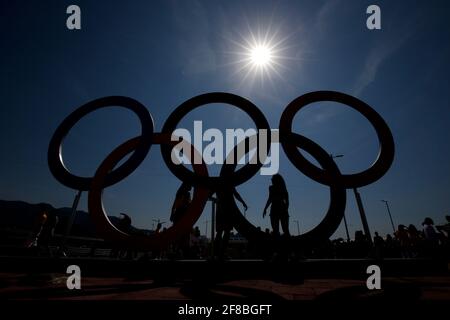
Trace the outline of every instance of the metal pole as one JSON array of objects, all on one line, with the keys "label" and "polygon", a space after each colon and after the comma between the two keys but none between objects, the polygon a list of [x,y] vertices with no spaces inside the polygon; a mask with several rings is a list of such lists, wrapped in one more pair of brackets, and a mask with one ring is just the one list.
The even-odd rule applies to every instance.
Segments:
[{"label": "metal pole", "polygon": [[211,241],[214,242],[215,236],[215,212],[216,206],[215,199],[212,199],[211,214]]},{"label": "metal pole", "polygon": [[211,198],[212,202],[211,221],[211,256],[214,257],[214,251],[215,230],[215,218],[216,204],[216,200],[215,198]]},{"label": "metal pole", "polygon": [[382,200],[385,204],[387,209],[390,220],[390,221],[393,229],[394,235],[396,231],[394,223],[392,217],[390,210],[389,204],[388,201],[384,200]]},{"label": "metal pole", "polygon": [[79,190],[75,197],[73,202],[71,214],[67,223],[65,232],[61,241],[59,251],[65,255],[65,245],[67,238],[70,234],[74,221],[76,217],[78,204],[82,194],[82,190]]},{"label": "metal pole", "polygon": [[361,198],[357,188],[353,188],[353,189],[357,203],[361,218],[365,234],[367,239],[371,245],[373,245],[373,241],[370,232],[365,213]]},{"label": "metal pole", "polygon": [[[345,214],[345,211],[343,217],[345,229],[346,230],[347,242],[350,242],[350,238],[348,228],[347,222]],[[333,155],[331,152],[329,156],[333,159],[336,158],[342,158],[344,156],[343,154]]]},{"label": "metal pole", "polygon": [[343,217],[345,229],[347,238],[347,242],[350,242],[350,239],[348,227],[346,218],[345,213],[344,213]]}]

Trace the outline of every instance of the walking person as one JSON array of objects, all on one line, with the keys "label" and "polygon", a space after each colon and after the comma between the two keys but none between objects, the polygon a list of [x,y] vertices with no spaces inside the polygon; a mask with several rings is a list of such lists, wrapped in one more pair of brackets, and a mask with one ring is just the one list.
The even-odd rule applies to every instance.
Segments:
[{"label": "walking person", "polygon": [[[263,218],[266,216],[268,207],[270,206],[270,220],[272,228],[272,232],[274,239],[273,261],[283,261],[288,260],[291,253],[290,242],[289,219],[289,197],[285,181],[280,174],[277,174],[271,177],[272,184],[269,188],[269,194],[263,213]],[[283,237],[280,236],[280,229],[279,231],[280,223],[283,233]]]}]

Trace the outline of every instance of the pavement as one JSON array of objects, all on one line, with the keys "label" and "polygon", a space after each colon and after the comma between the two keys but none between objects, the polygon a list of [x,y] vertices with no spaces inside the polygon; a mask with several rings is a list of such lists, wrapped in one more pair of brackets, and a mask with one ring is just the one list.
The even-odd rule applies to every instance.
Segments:
[{"label": "pavement", "polygon": [[207,300],[211,301],[244,300],[270,301],[301,300],[327,300],[331,301],[359,299],[408,300],[450,300],[450,276],[402,277],[395,277],[381,278],[381,290],[368,290],[364,280],[341,279],[305,279],[303,284],[292,284],[280,283],[268,280],[239,280],[216,283],[205,283],[193,281],[157,281],[150,279],[134,279],[118,277],[82,277],[80,290],[68,290],[66,283],[68,275],[64,274],[38,274],[0,273],[0,300],[148,300]]},{"label": "pavement", "polygon": [[[314,300],[337,301],[358,299],[394,301],[401,300],[450,300],[450,275],[448,262],[422,259],[386,259],[379,261],[367,259],[347,259],[311,260],[275,263],[258,260],[202,261],[201,260],[159,261],[154,260],[140,261],[82,258],[9,257],[3,255],[0,259],[0,300],[97,300],[212,301],[221,302],[230,300],[277,301],[306,301]],[[381,290],[368,290],[366,283],[368,276],[367,267],[374,264],[379,265],[381,272]],[[78,265],[81,271],[81,289],[68,290],[67,281],[70,274],[66,273],[68,265]]]}]

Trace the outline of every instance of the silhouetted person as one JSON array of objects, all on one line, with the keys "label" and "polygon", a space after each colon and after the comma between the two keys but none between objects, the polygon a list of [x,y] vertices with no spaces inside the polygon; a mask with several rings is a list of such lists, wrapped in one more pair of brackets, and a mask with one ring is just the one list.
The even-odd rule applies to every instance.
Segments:
[{"label": "silhouetted person", "polygon": [[[130,234],[132,233],[132,222],[131,218],[128,214],[124,213],[120,213],[121,218],[120,219],[118,223],[117,228],[121,231],[125,233]],[[111,252],[111,257],[117,258],[115,257],[117,257],[121,258],[124,254],[126,259],[132,259],[133,255],[133,251],[126,248],[124,250],[123,246],[122,248],[114,248]]]},{"label": "silhouetted person", "polygon": [[446,253],[447,257],[447,259],[450,259],[450,216],[446,215],[445,217],[447,222],[446,224],[440,226],[436,226],[437,230],[444,236],[441,236],[441,240],[443,247],[444,253]]},{"label": "silhouetted person", "polygon": [[375,252],[375,256],[379,259],[383,257],[384,241],[382,237],[377,233],[379,232],[375,232],[375,235],[373,240]]},{"label": "silhouetted person", "polygon": [[418,253],[418,249],[421,238],[421,234],[414,225],[410,224],[408,227],[407,232],[408,232],[409,244],[411,256],[413,258],[417,257]]},{"label": "silhouetted person", "polygon": [[200,238],[201,234],[200,230],[198,226],[195,226],[194,231],[194,235],[195,237]]},{"label": "silhouetted person", "polygon": [[385,244],[385,254],[387,257],[391,257],[395,256],[395,243],[393,237],[389,234],[386,235]]},{"label": "silhouetted person", "polygon": [[447,239],[450,238],[450,215],[447,215],[445,216],[447,223],[443,225],[437,226],[436,227],[437,230],[444,234],[444,235]]},{"label": "silhouetted person", "polygon": [[177,191],[175,199],[173,203],[171,213],[170,220],[174,225],[178,223],[181,217],[185,214],[188,209],[191,202],[191,193],[190,193],[192,186],[184,181]]},{"label": "silhouetted person", "polygon": [[263,217],[264,218],[267,212],[268,207],[271,206],[269,215],[274,236],[280,236],[279,226],[281,222],[282,229],[285,236],[290,236],[289,227],[289,216],[288,212],[289,206],[289,198],[287,188],[284,180],[280,174],[275,174],[277,175],[272,176],[272,184],[269,188],[269,195],[268,199],[264,208]]},{"label": "silhouetted person", "polygon": [[369,252],[369,243],[367,238],[365,234],[360,230],[356,230],[355,233],[353,245],[354,253],[358,258],[363,258],[367,256]]},{"label": "silhouetted person", "polygon": [[438,247],[439,245],[440,235],[435,229],[433,220],[431,218],[427,217],[428,218],[425,218],[422,224],[423,228],[424,236],[425,239],[424,244],[425,250],[424,254],[429,257],[437,257],[439,253]]},{"label": "silhouetted person", "polygon": [[427,217],[422,224],[423,225],[423,229],[425,240],[426,240],[433,243],[438,244],[439,239],[439,235],[435,228],[434,227],[434,223],[432,219],[428,217]]},{"label": "silhouetted person", "polygon": [[131,220],[130,216],[124,213],[120,213],[121,218],[119,222],[118,229],[128,234],[130,233],[131,229],[132,220]]},{"label": "silhouetted person", "polygon": [[59,221],[59,220],[58,216],[54,213],[49,213],[47,214],[47,218],[44,224],[43,225],[40,235],[37,240],[37,245],[40,252],[44,252],[45,255],[52,256],[52,253],[50,249],[50,243],[52,240],[54,236],[55,229]]},{"label": "silhouetted person", "polygon": [[44,204],[40,204],[39,207],[39,212],[32,227],[30,234],[29,239],[26,244],[26,247],[37,251],[35,252],[38,253],[38,242],[44,228],[44,226],[49,216],[47,208]]},{"label": "silhouetted person", "polygon": [[234,204],[234,199],[238,200],[243,206],[245,210],[249,209],[247,205],[235,188],[232,193],[225,191],[226,192],[221,191],[217,192],[216,222],[216,237],[214,243],[214,247],[216,255],[219,259],[223,259],[225,257],[225,253],[233,226],[233,220],[232,218],[235,213],[234,210],[238,210]]},{"label": "silhouetted person", "polygon": [[379,234],[378,232],[373,233],[375,234],[374,239],[374,245],[377,246],[382,246],[384,244],[384,240],[383,239]]},{"label": "silhouetted person", "polygon": [[398,228],[396,232],[395,231],[395,236],[399,243],[400,249],[400,253],[402,258],[410,258],[411,256],[410,251],[410,247],[409,236],[405,225],[398,225]]}]

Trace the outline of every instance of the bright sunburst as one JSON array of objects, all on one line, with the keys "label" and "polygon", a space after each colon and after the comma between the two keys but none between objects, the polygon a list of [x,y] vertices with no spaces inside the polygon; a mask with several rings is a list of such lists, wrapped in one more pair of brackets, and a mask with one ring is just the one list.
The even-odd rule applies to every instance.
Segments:
[{"label": "bright sunburst", "polygon": [[281,70],[286,67],[282,64],[287,59],[286,54],[287,48],[286,43],[287,37],[280,37],[278,30],[273,30],[270,26],[265,32],[261,32],[261,28],[257,28],[256,32],[252,31],[250,28],[246,37],[239,33],[240,39],[228,39],[234,44],[235,48],[231,53],[233,54],[231,64],[236,66],[235,73],[241,80],[241,84],[246,83],[253,84],[256,80],[260,80],[262,84],[266,80],[273,82],[273,77],[275,76],[280,79],[284,79],[281,75]]},{"label": "bright sunburst", "polygon": [[260,45],[257,46],[251,49],[250,54],[250,58],[253,64],[260,67],[264,67],[266,65],[270,64],[272,61],[272,52],[270,48],[266,46]]}]

